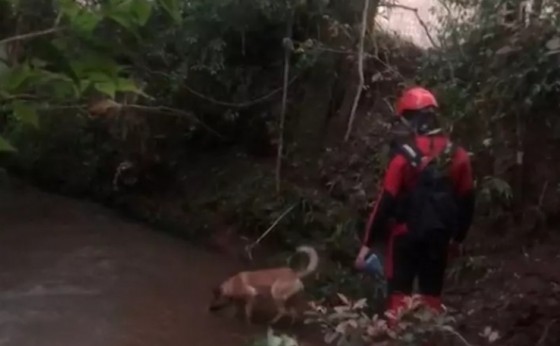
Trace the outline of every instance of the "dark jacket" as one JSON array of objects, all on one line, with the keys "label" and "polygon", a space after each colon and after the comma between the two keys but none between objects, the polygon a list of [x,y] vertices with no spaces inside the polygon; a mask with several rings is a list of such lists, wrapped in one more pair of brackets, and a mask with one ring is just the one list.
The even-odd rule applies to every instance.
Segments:
[{"label": "dark jacket", "polygon": [[[384,232],[390,219],[395,219],[396,224],[402,224],[406,220],[400,220],[396,212],[403,207],[399,204],[403,195],[414,183],[416,174],[405,157],[397,151],[393,151],[393,156],[388,165],[378,198],[368,220],[362,245],[371,246],[374,239]],[[467,151],[461,147],[456,147],[450,166],[450,174],[453,184],[459,211],[458,229],[454,240],[460,243],[464,240],[471,225],[474,212],[474,188],[471,163]],[[448,136],[440,135],[419,135],[414,138],[416,148],[425,156],[436,156],[444,150],[449,142]]]}]

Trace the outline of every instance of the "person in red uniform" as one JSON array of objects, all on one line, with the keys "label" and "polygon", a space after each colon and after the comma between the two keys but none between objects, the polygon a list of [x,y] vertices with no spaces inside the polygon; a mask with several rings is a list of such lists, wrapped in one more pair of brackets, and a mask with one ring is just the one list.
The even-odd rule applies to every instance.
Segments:
[{"label": "person in red uniform", "polygon": [[393,154],[387,168],[378,199],[368,220],[361,248],[355,261],[357,269],[364,269],[366,257],[370,253],[373,242],[388,226],[389,232],[385,263],[385,271],[388,287],[388,311],[395,311],[404,304],[404,298],[412,294],[414,278],[418,279],[419,293],[424,303],[437,311],[442,311],[441,297],[449,251],[457,253],[466,236],[472,220],[475,202],[471,164],[467,151],[454,143],[439,129],[437,115],[438,104],[432,92],[420,87],[414,87],[404,91],[396,106],[396,115],[410,131],[408,143],[393,144]]}]

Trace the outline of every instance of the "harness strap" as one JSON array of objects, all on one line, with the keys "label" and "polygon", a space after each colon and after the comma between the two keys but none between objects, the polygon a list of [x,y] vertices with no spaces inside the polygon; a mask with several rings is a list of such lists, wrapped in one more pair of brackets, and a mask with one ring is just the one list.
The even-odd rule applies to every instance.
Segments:
[{"label": "harness strap", "polygon": [[414,168],[423,168],[429,164],[434,158],[444,155],[446,156],[450,155],[453,150],[454,152],[455,146],[452,141],[448,140],[446,144],[445,148],[439,155],[432,157],[428,157],[424,156],[422,152],[415,146],[407,144],[403,144],[399,146],[399,153],[401,153]]}]

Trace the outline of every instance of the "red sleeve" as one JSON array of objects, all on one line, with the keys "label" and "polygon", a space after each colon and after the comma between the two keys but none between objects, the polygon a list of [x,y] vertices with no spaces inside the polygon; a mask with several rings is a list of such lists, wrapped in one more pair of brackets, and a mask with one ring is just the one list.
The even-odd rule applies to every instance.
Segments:
[{"label": "red sleeve", "polygon": [[406,159],[401,155],[396,155],[390,162],[387,169],[381,186],[379,195],[368,220],[365,231],[365,234],[362,242],[364,246],[371,246],[372,241],[375,237],[375,235],[383,231],[387,224],[387,222],[393,215],[397,197],[400,193],[403,185],[404,170],[407,163]]}]

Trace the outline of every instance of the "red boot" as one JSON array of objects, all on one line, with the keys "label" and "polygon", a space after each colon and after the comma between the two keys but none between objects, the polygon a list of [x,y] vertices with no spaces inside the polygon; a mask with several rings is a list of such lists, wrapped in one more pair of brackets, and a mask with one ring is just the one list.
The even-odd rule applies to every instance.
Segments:
[{"label": "red boot", "polygon": [[406,298],[411,296],[403,294],[397,293],[389,295],[388,299],[389,299],[387,312],[389,313],[387,316],[387,326],[392,329],[397,321],[396,318],[397,318],[399,309],[406,307]]},{"label": "red boot", "polygon": [[428,307],[432,309],[437,313],[441,313],[444,312],[444,308],[442,303],[441,301],[441,297],[437,296],[420,295],[421,299],[423,303],[424,304]]}]

